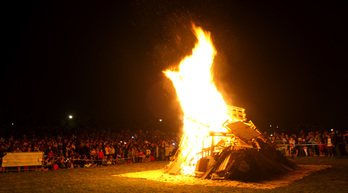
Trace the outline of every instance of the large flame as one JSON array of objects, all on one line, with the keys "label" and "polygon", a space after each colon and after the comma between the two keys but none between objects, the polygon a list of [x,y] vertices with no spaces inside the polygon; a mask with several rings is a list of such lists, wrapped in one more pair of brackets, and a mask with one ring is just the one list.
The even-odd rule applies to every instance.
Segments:
[{"label": "large flame", "polygon": [[[206,146],[203,138],[209,134],[208,132],[213,131],[218,132],[227,130],[222,125],[225,121],[229,119],[227,106],[222,96],[218,91],[213,81],[212,71],[212,67],[216,51],[211,40],[210,32],[204,31],[202,28],[193,26],[194,32],[198,40],[192,52],[192,55],[185,57],[180,63],[177,71],[171,70],[164,71],[167,77],[171,79],[176,90],[177,95],[184,113],[184,124],[183,128],[184,132],[180,146],[185,146],[185,147],[182,153],[188,155],[188,159],[191,163],[195,162],[196,156]],[[187,162],[186,162],[181,166],[184,168],[183,173],[193,173],[194,167]]]}]

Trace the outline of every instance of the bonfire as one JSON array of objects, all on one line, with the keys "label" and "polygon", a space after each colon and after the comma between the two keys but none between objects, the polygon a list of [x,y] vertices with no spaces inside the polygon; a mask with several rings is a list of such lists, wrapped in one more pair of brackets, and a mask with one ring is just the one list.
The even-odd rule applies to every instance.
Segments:
[{"label": "bonfire", "polygon": [[256,128],[254,124],[246,119],[245,109],[227,104],[215,85],[212,71],[216,52],[211,39],[210,32],[205,31],[200,27],[193,26],[193,31],[197,39],[195,46],[192,51],[192,55],[186,57],[174,68],[164,71],[165,75],[171,80],[174,86],[184,114],[183,135],[178,150],[173,158],[172,162],[165,168],[165,173],[175,174],[190,175],[203,178],[218,179],[233,179],[241,177],[251,178],[290,171],[294,169],[294,164],[288,160],[262,140],[260,132]]}]

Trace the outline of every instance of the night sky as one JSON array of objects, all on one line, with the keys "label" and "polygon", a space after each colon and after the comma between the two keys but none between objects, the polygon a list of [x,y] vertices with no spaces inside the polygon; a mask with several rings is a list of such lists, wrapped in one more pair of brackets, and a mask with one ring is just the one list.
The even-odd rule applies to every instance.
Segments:
[{"label": "night sky", "polygon": [[282,130],[289,131],[296,128],[324,128],[347,129],[347,77],[346,72],[347,58],[347,12],[342,4],[334,2],[273,1],[269,2],[251,1],[216,1],[200,0],[176,2],[161,0],[122,1],[85,3],[44,1],[24,2],[10,1],[3,5],[2,28],[2,58],[0,74],[0,120],[2,125],[13,123],[25,125],[55,125],[66,119],[69,114],[73,114],[76,119],[86,120],[95,126],[120,129],[131,128],[144,128],[152,125],[161,118],[165,127],[172,129],[178,128],[180,124],[181,111],[171,82],[160,72],[176,64],[185,56],[190,54],[195,42],[191,27],[191,21],[206,30],[211,31],[213,42],[217,50],[214,69],[215,82],[229,104],[246,108],[247,116],[262,130],[277,126]]}]

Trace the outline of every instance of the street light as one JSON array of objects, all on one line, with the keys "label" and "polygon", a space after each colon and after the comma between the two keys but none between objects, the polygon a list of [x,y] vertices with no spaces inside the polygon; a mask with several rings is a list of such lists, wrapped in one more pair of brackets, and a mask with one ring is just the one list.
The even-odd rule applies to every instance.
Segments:
[{"label": "street light", "polygon": [[71,115],[68,116],[69,119],[73,119],[73,116]]}]

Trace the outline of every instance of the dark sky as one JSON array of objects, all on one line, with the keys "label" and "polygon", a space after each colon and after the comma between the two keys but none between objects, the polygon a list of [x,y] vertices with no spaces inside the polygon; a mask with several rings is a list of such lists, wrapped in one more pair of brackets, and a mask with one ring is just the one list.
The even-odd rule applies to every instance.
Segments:
[{"label": "dark sky", "polygon": [[285,1],[266,2],[254,1],[179,1],[175,3],[161,0],[132,0],[122,2],[67,3],[50,1],[21,3],[11,1],[3,5],[2,33],[3,60],[0,73],[0,121],[4,124],[15,122],[25,124],[33,123],[57,124],[71,114],[78,118],[87,120],[101,127],[117,128],[132,127],[143,127],[162,118],[168,127],[177,127],[180,115],[180,111],[172,85],[160,72],[175,64],[192,50],[195,39],[191,30],[191,21],[211,32],[218,53],[214,65],[216,82],[228,103],[246,108],[247,117],[263,130],[271,125],[287,130],[297,127],[308,127],[346,129],[347,111],[347,80],[346,76],[347,54],[347,14],[343,5],[336,2],[321,2]]}]

